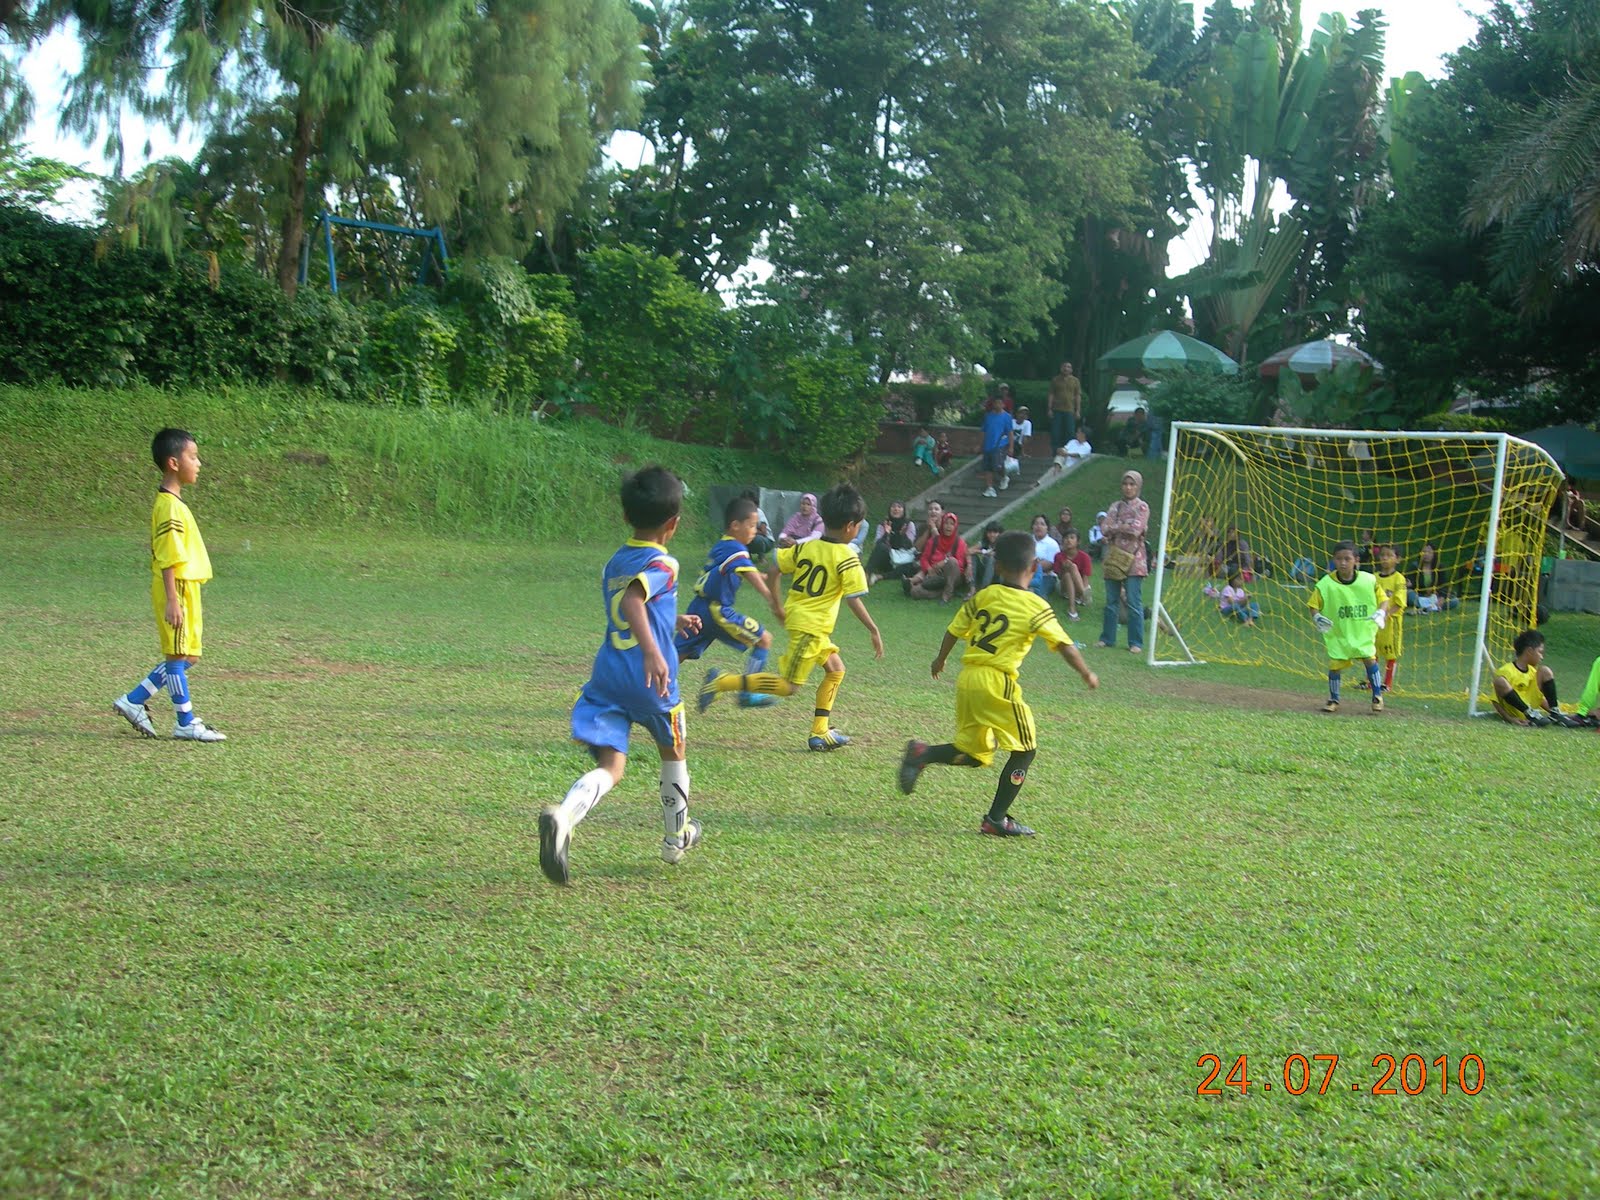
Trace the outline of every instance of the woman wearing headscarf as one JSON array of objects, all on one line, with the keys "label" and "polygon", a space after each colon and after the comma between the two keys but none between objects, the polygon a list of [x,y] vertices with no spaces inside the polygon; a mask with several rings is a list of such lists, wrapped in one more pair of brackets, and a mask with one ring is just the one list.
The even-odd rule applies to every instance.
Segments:
[{"label": "woman wearing headscarf", "polygon": [[1115,548],[1132,553],[1133,561],[1125,580],[1114,580],[1104,575],[1106,603],[1102,634],[1098,646],[1109,648],[1116,645],[1120,605],[1125,598],[1128,608],[1128,642],[1131,653],[1142,653],[1144,636],[1144,610],[1142,600],[1142,582],[1148,571],[1145,538],[1149,523],[1149,505],[1140,498],[1142,474],[1135,470],[1127,470],[1121,478],[1121,497],[1106,509],[1104,526],[1106,551]]},{"label": "woman wearing headscarf", "polygon": [[906,593],[913,598],[931,598],[936,592],[942,602],[949,602],[957,588],[965,585],[967,566],[967,548],[959,533],[959,519],[955,513],[947,511],[942,516],[939,531],[927,540],[920,560],[918,573],[904,583]]},{"label": "woman wearing headscarf", "polygon": [[808,492],[802,495],[798,510],[786,522],[778,538],[778,547],[783,548],[809,541],[821,536],[823,532],[823,524],[817,508],[817,496]]},{"label": "woman wearing headscarf", "polygon": [[[887,577],[908,577],[917,571],[914,548],[917,532],[915,524],[909,517],[904,502],[897,500],[889,502],[888,515],[878,526],[876,542],[868,560],[868,587]],[[897,555],[891,556],[891,551],[899,551]],[[898,564],[894,558],[902,559]]]}]

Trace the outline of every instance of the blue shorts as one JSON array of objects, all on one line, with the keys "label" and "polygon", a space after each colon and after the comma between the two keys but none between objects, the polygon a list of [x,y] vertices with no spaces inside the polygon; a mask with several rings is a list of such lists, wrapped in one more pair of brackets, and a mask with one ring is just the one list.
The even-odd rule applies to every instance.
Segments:
[{"label": "blue shorts", "polygon": [[993,449],[984,451],[982,457],[982,466],[984,471],[998,474],[1004,472],[1005,460],[1008,455],[1008,447],[1004,444]]},{"label": "blue shorts", "polygon": [[659,747],[669,747],[681,753],[685,742],[684,707],[680,699],[667,708],[667,699],[648,692],[647,696],[623,700],[594,694],[587,684],[576,699],[571,715],[571,737],[593,749],[605,747],[627,755],[631,725],[643,726]]},{"label": "blue shorts", "polygon": [[729,607],[723,607],[715,611],[697,599],[688,606],[687,612],[699,616],[701,620],[701,631],[691,636],[679,635],[674,641],[679,661],[697,659],[714,643],[721,642],[742,653],[754,647],[764,633],[760,622]]}]

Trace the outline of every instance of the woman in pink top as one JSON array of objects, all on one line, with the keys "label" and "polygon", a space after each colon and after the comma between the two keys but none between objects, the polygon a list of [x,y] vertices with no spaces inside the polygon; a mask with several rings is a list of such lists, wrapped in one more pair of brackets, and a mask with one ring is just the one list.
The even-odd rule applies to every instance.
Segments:
[{"label": "woman in pink top", "polygon": [[1128,608],[1128,639],[1130,653],[1143,652],[1144,628],[1144,610],[1142,600],[1142,582],[1148,571],[1145,541],[1150,515],[1148,504],[1140,498],[1142,474],[1135,470],[1128,470],[1123,474],[1120,485],[1121,497],[1107,507],[1104,525],[1107,549],[1114,547],[1131,552],[1134,561],[1125,580],[1104,579],[1106,598],[1102,635],[1097,645],[1107,648],[1116,646],[1120,604],[1125,597]]}]

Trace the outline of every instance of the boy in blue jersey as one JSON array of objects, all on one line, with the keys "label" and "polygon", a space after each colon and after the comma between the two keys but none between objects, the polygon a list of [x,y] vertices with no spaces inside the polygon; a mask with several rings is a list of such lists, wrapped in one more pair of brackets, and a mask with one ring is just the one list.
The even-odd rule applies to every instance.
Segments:
[{"label": "boy in blue jersey", "polygon": [[605,636],[571,714],[571,736],[588,747],[597,765],[573,784],[560,804],[545,807],[539,818],[540,866],[551,882],[567,884],[571,832],[602,797],[624,777],[631,725],[645,726],[656,743],[661,758],[660,789],[664,828],[662,860],[675,865],[701,840],[701,823],[687,818],[689,779],[686,763],[684,713],[677,687],[676,632],[699,632],[699,618],[676,612],[677,563],[665,550],[678,526],[683,494],[683,482],[667,468],[649,465],[622,482],[621,507],[634,535],[609,559],[601,578],[607,621]]},{"label": "boy in blue jersey", "polygon": [[[687,611],[701,621],[698,634],[678,634],[675,645],[680,662],[699,658],[707,648],[719,641],[743,653],[748,650],[747,673],[764,672],[773,638],[758,621],[739,612],[734,603],[740,583],[746,578],[771,606],[773,596],[751,558],[749,547],[759,523],[759,505],[744,495],[731,500],[725,508],[725,534],[712,549]],[[776,696],[745,692],[740,695],[741,706],[760,707],[780,702]]]}]

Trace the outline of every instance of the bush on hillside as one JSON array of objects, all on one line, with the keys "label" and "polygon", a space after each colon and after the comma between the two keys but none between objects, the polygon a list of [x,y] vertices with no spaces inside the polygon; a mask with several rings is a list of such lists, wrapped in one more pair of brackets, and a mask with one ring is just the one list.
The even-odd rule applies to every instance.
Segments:
[{"label": "bush on hillside", "polygon": [[[459,308],[453,377],[460,399],[513,414],[533,412],[556,387],[572,377],[572,353],[581,334],[577,322],[562,307],[542,305],[535,294],[534,279],[518,263],[506,258],[471,259],[455,271],[444,295]],[[539,289],[547,295],[560,295],[543,283]]]},{"label": "bush on hillside", "polygon": [[53,221],[31,210],[0,208],[0,294],[5,296],[6,321],[0,327],[0,379],[37,383],[58,380],[74,384],[123,385],[140,380],[164,386],[221,381],[267,382],[279,379],[322,384],[337,392],[354,388],[361,322],[348,306],[332,297],[298,306],[252,270],[190,254],[171,262],[153,251],[102,248],[93,231]]},{"label": "bush on hillside", "polygon": [[583,256],[575,289],[580,323],[582,371],[591,384],[589,393],[596,408],[606,419],[619,422],[630,414],[655,432],[676,433],[697,409],[719,402],[714,393],[730,354],[734,323],[718,298],[694,288],[669,260],[632,246],[598,249]]}]

